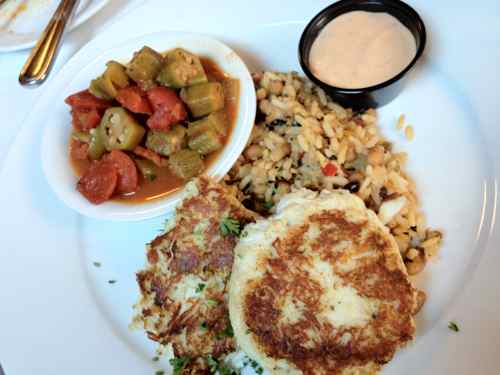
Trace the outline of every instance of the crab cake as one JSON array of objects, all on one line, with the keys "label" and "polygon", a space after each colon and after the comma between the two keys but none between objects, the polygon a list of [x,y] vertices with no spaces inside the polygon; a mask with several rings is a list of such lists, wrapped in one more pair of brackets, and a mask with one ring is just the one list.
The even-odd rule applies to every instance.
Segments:
[{"label": "crab cake", "polygon": [[228,282],[233,263],[233,250],[237,242],[239,226],[255,220],[255,214],[243,207],[234,196],[223,186],[205,178],[200,178],[187,185],[188,194],[177,209],[173,228],[153,240],[147,247],[147,264],[144,270],[137,273],[137,279],[142,297],[136,306],[137,314],[134,320],[134,325],[142,326],[147,333],[148,337],[164,346],[171,344],[175,355],[181,359],[191,373],[209,373],[206,360],[209,356],[217,360],[235,348],[227,307]]},{"label": "crab cake", "polygon": [[417,307],[417,292],[410,283],[395,240],[373,212],[356,196],[344,190],[317,193],[305,189],[286,195],[278,205],[276,214],[268,219],[247,225],[240,241],[235,249],[235,260],[230,283],[229,302],[230,317],[238,346],[272,374],[319,374],[362,375],[376,374],[384,363],[390,361],[398,347],[403,346],[414,337],[415,329],[413,313]]}]

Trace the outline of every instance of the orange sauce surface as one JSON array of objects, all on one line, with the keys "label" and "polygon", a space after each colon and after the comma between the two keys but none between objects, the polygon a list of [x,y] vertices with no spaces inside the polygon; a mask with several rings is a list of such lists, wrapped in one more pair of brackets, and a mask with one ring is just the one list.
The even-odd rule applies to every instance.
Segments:
[{"label": "orange sauce surface", "polygon": [[[112,200],[124,203],[140,203],[164,197],[182,188],[187,181],[178,177],[170,171],[168,167],[157,168],[156,180],[150,181],[142,177],[139,171],[140,178],[138,191],[131,194],[112,197]],[[209,81],[217,81],[222,83],[224,88],[225,100],[224,110],[226,115],[228,130],[224,142],[226,145],[230,137],[237,117],[239,93],[239,81],[232,79],[221,70],[215,62],[207,58],[200,58]],[[90,164],[90,160],[79,160],[72,157],[70,151],[70,161],[76,175],[79,177],[87,170]],[[218,157],[224,148],[204,157],[205,171]]]}]

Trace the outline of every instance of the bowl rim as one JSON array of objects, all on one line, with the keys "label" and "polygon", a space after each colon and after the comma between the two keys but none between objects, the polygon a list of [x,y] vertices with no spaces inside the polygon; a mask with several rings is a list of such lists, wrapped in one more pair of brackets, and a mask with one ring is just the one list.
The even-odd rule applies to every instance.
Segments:
[{"label": "bowl rim", "polygon": [[[93,49],[91,41],[79,52],[87,51],[83,57],[81,52],[72,57],[52,80],[64,82],[73,91],[77,91],[75,82],[79,80],[90,80],[87,70],[107,59],[121,59],[126,56],[127,62],[138,45],[157,45],[165,39],[164,50],[179,47],[194,49],[190,43],[199,45],[225,71],[229,70],[233,72],[232,76],[240,80],[238,112],[230,138],[216,159],[203,174],[219,180],[227,173],[242,152],[251,134],[256,112],[256,96],[252,77],[248,68],[240,56],[226,44],[211,36],[200,33],[164,30],[128,39],[108,49],[104,52]],[[54,193],[66,206],[83,215],[91,218],[115,221],[138,221],[166,215],[172,212],[182,198],[185,185],[173,193],[157,199],[133,204],[125,202],[109,201],[99,205],[94,205],[87,201],[76,189],[76,177],[69,161],[68,147],[69,137],[64,138],[62,134],[71,130],[68,123],[68,130],[61,125],[61,121],[50,121],[50,116],[42,132],[41,148],[42,168],[46,180]],[[63,103],[63,92],[53,95],[58,102]],[[68,174],[71,174],[74,182],[69,187]],[[55,109],[51,116],[59,116]],[[64,155],[61,148],[65,148]]]},{"label": "bowl rim", "polygon": [[[427,34],[425,25],[422,19],[416,10],[406,3],[400,0],[339,0],[323,9],[314,16],[304,29],[301,35],[298,48],[299,62],[302,69],[307,76],[312,82],[321,87],[325,87],[339,94],[352,95],[361,95],[377,91],[389,86],[403,78],[415,65],[422,55],[425,49],[427,38]],[[317,22],[321,20],[324,15],[336,10],[341,10],[341,12],[329,21],[341,15],[352,11],[363,10],[361,6],[371,6],[381,6],[385,8],[387,13],[395,17],[400,21],[398,15],[393,13],[393,9],[397,8],[408,14],[412,19],[419,35],[419,41],[415,40],[417,44],[417,50],[414,57],[403,70],[391,78],[375,85],[359,88],[344,88],[331,85],[319,79],[310,71],[308,60],[309,54],[305,54],[305,45],[311,37],[310,34]]]}]

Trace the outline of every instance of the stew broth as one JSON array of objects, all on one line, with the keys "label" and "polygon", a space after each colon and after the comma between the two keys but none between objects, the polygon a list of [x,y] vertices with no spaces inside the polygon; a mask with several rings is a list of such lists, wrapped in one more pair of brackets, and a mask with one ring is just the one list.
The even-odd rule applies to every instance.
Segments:
[{"label": "stew broth", "polygon": [[[124,195],[115,196],[110,200],[125,203],[139,203],[162,198],[182,188],[187,181],[173,174],[167,166],[162,168],[157,168],[156,178],[152,181],[145,179],[138,171],[140,180],[138,189],[135,193]],[[231,78],[221,70],[219,66],[211,59],[201,57],[201,61],[206,74],[209,81],[217,81],[223,84],[224,90],[224,110],[227,120],[227,134],[224,140],[224,147],[226,146],[231,137],[238,111],[239,89],[239,81]],[[80,160],[73,157],[70,151],[70,161],[76,175],[79,177],[89,168],[91,162],[88,160]],[[215,162],[225,148],[223,148],[209,155],[203,160],[204,164],[204,173],[210,165]],[[145,120],[141,121],[145,125]]]}]

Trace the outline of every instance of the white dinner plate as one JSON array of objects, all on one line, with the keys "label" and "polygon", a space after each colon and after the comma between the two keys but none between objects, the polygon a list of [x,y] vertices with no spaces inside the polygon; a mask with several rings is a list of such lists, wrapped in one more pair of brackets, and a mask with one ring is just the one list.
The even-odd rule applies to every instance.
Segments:
[{"label": "white dinner plate", "polygon": [[[5,52],[25,49],[34,46],[40,34],[43,30],[60,2],[59,0],[7,0],[4,4],[0,6],[0,52]],[[68,26],[69,31],[85,21],[101,9],[109,0],[80,0],[72,20]]]},{"label": "white dinner plate", "polygon": [[[181,7],[178,3],[153,0],[127,14],[77,53],[46,86],[39,102],[33,109],[0,174],[0,195],[2,243],[0,250],[0,361],[7,375],[42,374],[154,374],[157,369],[169,369],[167,361],[153,362],[155,345],[141,332],[128,330],[133,306],[138,294],[134,273],[144,265],[144,244],[152,239],[163,226],[164,217],[133,223],[116,223],[85,219],[64,206],[51,191],[43,176],[39,155],[42,130],[55,103],[64,99],[61,95],[75,68],[91,63],[94,50],[103,51],[130,38],[167,29],[199,32],[213,35],[234,49],[252,69],[298,70],[297,45],[301,32],[307,21],[330,2],[291,1],[285,6],[281,2],[185,1]],[[415,342],[397,353],[393,361],[383,369],[382,375],[488,375],[497,374],[500,367],[500,292],[500,273],[495,272],[500,264],[500,231],[495,223],[500,153],[500,114],[496,93],[500,83],[496,65],[500,58],[499,4],[491,0],[474,9],[455,1],[410,2],[421,14],[428,28],[429,42],[424,58],[412,75],[406,88],[397,99],[379,111],[382,131],[400,149],[409,152],[409,174],[414,177],[430,227],[443,229],[445,236],[441,252],[415,281],[428,295],[428,301],[417,318],[418,333]],[[415,129],[416,139],[409,143],[395,128],[396,119],[402,112]],[[449,320],[455,320],[461,329],[457,334],[447,328]]]}]

